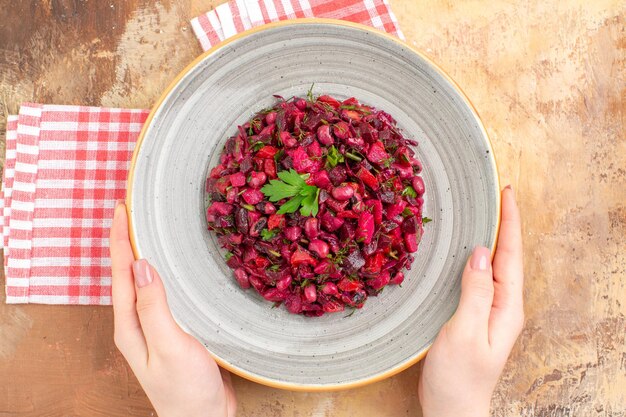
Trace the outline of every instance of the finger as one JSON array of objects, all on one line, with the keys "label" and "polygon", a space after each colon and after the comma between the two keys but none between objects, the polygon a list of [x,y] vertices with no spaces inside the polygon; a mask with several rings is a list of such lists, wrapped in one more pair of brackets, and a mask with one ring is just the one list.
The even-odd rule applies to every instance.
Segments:
[{"label": "finger", "polygon": [[235,417],[236,413],[236,400],[235,391],[233,387],[231,375],[228,371],[220,367],[219,369],[221,374],[227,399],[227,413],[228,417]]},{"label": "finger", "polygon": [[172,316],[167,302],[165,290],[161,278],[144,258],[133,262],[133,271],[137,296],[136,310],[141,324],[148,348],[149,355],[155,354],[166,354],[175,348],[184,344],[182,341],[178,344],[177,340],[182,340],[187,336],[180,328],[174,320]]},{"label": "finger", "polygon": [[125,204],[121,203],[116,206],[109,239],[112,268],[112,296],[114,315],[114,333],[115,343],[131,365],[145,362],[147,355],[146,344],[135,307],[136,298],[134,282],[132,272],[132,265],[134,258],[130,244],[128,232],[128,222]]},{"label": "finger", "polygon": [[520,212],[515,201],[513,189],[506,187],[502,193],[502,216],[497,248],[493,264],[495,293],[492,312],[490,320],[490,341],[510,350],[521,330],[523,322],[523,257]]},{"label": "finger", "polygon": [[490,312],[493,301],[493,295],[494,291],[490,259],[491,255],[489,249],[482,247],[476,247],[466,265],[462,278],[461,296],[458,307],[451,322],[450,331],[455,334],[449,337],[458,336],[460,333],[467,336],[482,338],[486,343],[488,339],[488,325]]}]

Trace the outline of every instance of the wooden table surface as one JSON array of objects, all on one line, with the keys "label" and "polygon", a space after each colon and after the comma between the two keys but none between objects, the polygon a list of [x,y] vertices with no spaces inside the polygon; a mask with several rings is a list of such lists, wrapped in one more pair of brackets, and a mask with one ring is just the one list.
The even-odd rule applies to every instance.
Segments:
[{"label": "wooden table surface", "polygon": [[[619,0],[515,1],[392,0],[392,6],[410,43],[424,51],[451,74],[475,104],[493,141],[503,184],[512,183],[522,208],[525,245],[526,299],[526,325],[507,366],[493,400],[493,416],[626,416],[626,243],[626,144],[624,130],[626,91],[626,62],[625,3]],[[17,112],[20,101],[149,108],[175,74],[201,52],[188,20],[218,4],[214,1],[166,0],[158,1],[0,0],[0,128],[3,147],[5,114]],[[111,307],[7,305],[0,299],[0,416],[149,416],[155,414],[137,382],[113,344]],[[420,416],[415,386],[420,372],[416,366],[392,378],[360,389],[333,393],[298,393],[276,390],[235,378],[241,416],[374,416]]]}]

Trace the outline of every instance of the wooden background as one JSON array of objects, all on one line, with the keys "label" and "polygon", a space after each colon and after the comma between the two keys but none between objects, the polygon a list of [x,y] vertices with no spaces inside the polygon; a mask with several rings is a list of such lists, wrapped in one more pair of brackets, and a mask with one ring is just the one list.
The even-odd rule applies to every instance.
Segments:
[{"label": "wooden background", "polygon": [[[624,130],[626,91],[626,62],[625,3],[619,0],[517,1],[391,0],[408,41],[425,52],[447,70],[473,100],[493,141],[503,184],[511,183],[517,193],[524,218],[527,325],[512,355],[493,399],[493,416],[626,416],[626,256],[626,144]],[[218,4],[214,1],[0,0],[0,141],[4,147],[5,114],[17,112],[20,101],[150,108],[164,86],[201,51],[188,20]],[[7,305],[0,301],[0,416],[149,416],[154,414],[138,383],[113,345],[111,307]],[[235,377],[241,416],[338,416],[420,416],[415,387],[420,372],[416,366],[391,379],[360,389],[335,393],[295,393],[266,388]]]}]

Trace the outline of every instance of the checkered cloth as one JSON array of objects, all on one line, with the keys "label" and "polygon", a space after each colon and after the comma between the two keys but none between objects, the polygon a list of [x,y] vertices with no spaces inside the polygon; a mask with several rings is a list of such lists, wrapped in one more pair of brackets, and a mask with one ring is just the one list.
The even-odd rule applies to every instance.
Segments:
[{"label": "checkered cloth", "polygon": [[214,45],[242,31],[271,22],[299,18],[311,17],[341,19],[371,26],[404,39],[403,35],[399,28],[397,20],[391,9],[387,0],[346,0],[342,1],[328,0],[233,0],[218,6],[214,9],[192,20],[191,23],[195,33],[199,40],[203,49],[207,50]]},{"label": "checkered cloth", "polygon": [[7,127],[7,161],[5,166],[3,224],[7,303],[93,304],[110,304],[110,262],[108,248],[108,233],[116,200],[124,198],[127,170],[137,137],[147,116],[148,111],[90,107],[22,104],[18,118],[10,117]]},{"label": "checkered cloth", "polygon": [[[21,105],[18,116],[7,117],[6,155],[0,200],[0,210],[3,239],[7,303],[80,304],[106,305],[111,303],[111,276],[108,246],[108,234],[116,200],[124,198],[127,173],[135,143],[149,111],[144,110],[32,104]],[[241,31],[273,21],[304,17],[321,17],[343,19],[368,25],[404,38],[386,0],[234,0],[192,20],[192,27],[204,50]]]}]

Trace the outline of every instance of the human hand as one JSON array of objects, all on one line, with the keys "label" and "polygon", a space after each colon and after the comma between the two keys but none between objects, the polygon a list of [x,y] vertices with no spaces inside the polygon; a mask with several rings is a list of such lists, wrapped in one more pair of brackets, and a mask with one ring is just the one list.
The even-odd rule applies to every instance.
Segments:
[{"label": "human hand", "polygon": [[498,244],[492,266],[489,249],[482,247],[476,247],[463,272],[461,297],[456,313],[442,328],[424,361],[418,391],[424,417],[484,417],[489,415],[491,396],[511,350],[523,326],[524,319],[522,294],[523,278],[522,245],[520,216],[512,188],[506,187],[502,193],[502,216]]},{"label": "human hand", "polygon": [[110,248],[112,263],[112,289],[115,331],[114,335],[115,343],[129,364],[160,417],[234,417],[236,409],[235,397],[228,372],[221,371],[204,346],[178,326],[170,313],[163,284],[157,272],[144,259],[135,261],[129,240],[127,215],[125,205],[120,203],[116,208],[110,235]]}]

